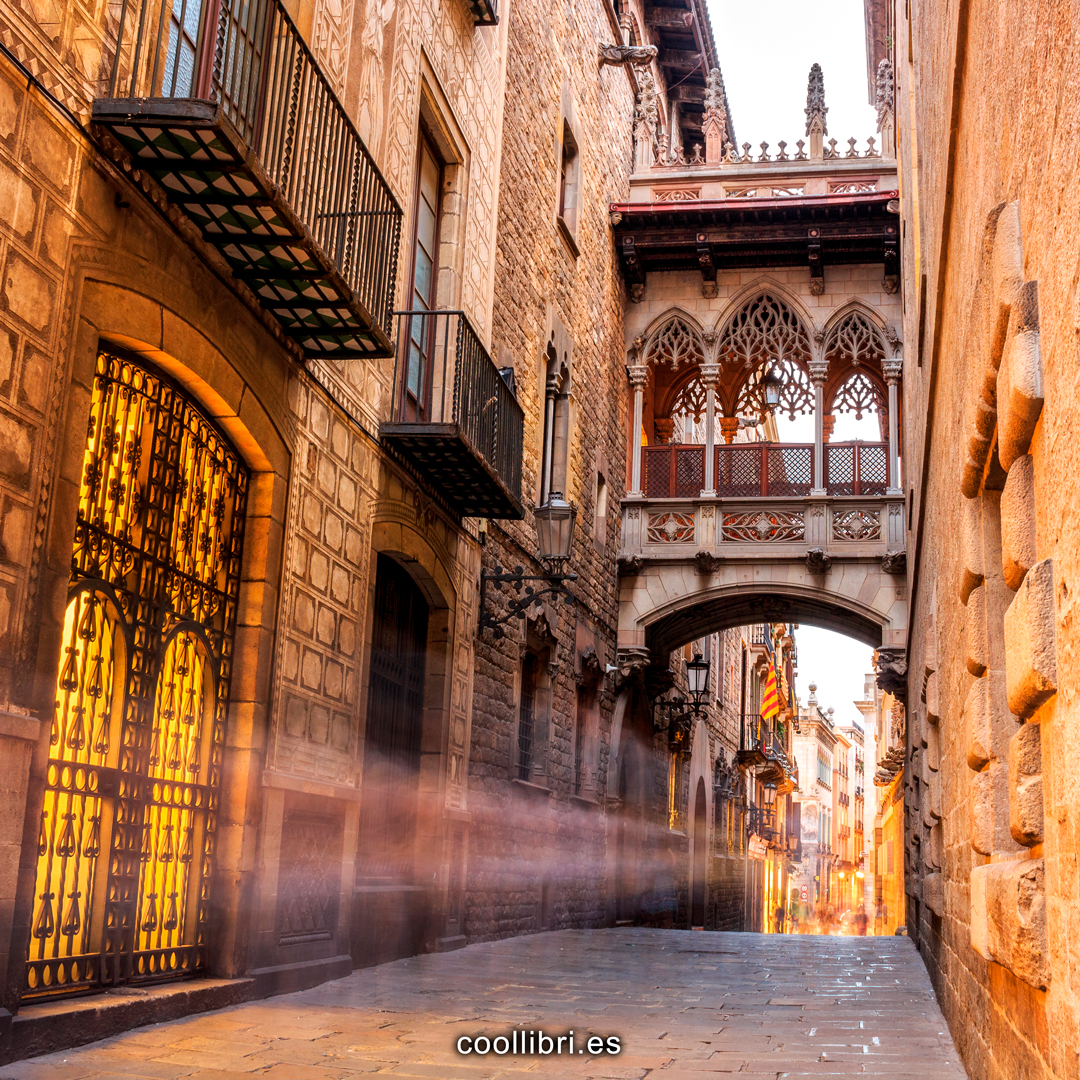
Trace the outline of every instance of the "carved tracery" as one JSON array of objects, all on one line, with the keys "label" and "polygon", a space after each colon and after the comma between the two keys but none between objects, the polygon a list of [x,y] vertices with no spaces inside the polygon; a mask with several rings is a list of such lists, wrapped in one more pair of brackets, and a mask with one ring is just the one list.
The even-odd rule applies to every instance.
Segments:
[{"label": "carved tracery", "polygon": [[789,307],[768,293],[764,293],[749,302],[735,314],[724,329],[717,354],[722,362],[752,369],[769,359],[790,360],[805,365],[811,359],[811,346],[809,337],[803,323]]},{"label": "carved tracery", "polygon": [[700,365],[704,359],[701,337],[683,320],[677,317],[672,319],[650,338],[645,347],[643,360],[647,364],[653,365],[668,364],[675,370],[684,365]]},{"label": "carved tracery", "polygon": [[814,392],[808,373],[805,368],[789,360],[764,361],[744,380],[739,391],[735,411],[736,415],[763,422],[768,412],[760,382],[771,368],[783,373],[779,402],[775,410],[793,420],[798,415],[812,413],[814,406]]},{"label": "carved tracery", "polygon": [[885,395],[880,385],[863,372],[857,372],[850,376],[840,386],[833,397],[831,405],[831,412],[853,413],[858,421],[866,413],[876,413],[880,416],[885,414],[887,407]]},{"label": "carved tracery", "polygon": [[880,330],[861,312],[853,311],[831,329],[826,340],[826,354],[827,358],[843,367],[862,364],[872,360],[879,362],[886,354],[884,339]]}]

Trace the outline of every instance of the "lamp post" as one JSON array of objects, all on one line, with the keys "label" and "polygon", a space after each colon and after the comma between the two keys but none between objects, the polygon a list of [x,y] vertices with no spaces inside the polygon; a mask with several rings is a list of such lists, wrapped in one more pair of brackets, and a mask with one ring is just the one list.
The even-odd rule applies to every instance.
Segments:
[{"label": "lamp post", "polygon": [[694,712],[698,714],[703,706],[708,688],[710,662],[704,659],[701,654],[695,654],[691,660],[686,661],[686,671],[689,690],[692,696]]},{"label": "lamp post", "polygon": [[[562,572],[561,568],[570,557],[576,521],[576,507],[564,499],[562,491],[551,492],[546,503],[534,509],[534,520],[537,536],[539,562],[549,568],[547,573],[528,575],[520,565],[507,572],[497,565],[493,572],[481,571],[479,628],[490,628],[496,641],[506,635],[502,626],[514,617],[524,620],[530,607],[539,606],[544,596],[561,597],[570,605],[576,599],[565,583],[577,580],[577,574]],[[510,586],[516,595],[512,595],[506,612],[500,616],[487,608],[488,583]],[[525,582],[544,582],[544,587],[525,586]]]}]

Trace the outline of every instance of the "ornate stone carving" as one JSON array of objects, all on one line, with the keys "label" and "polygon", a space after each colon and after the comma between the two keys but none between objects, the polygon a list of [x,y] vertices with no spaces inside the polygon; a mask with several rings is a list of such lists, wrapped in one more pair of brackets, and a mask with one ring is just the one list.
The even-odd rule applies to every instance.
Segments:
[{"label": "ornate stone carving", "polygon": [[618,681],[623,682],[643,673],[649,666],[651,662],[651,654],[648,649],[639,647],[626,647],[617,649],[616,661]]},{"label": "ornate stone carving", "polygon": [[630,286],[630,300],[635,303],[640,303],[643,298],[645,286],[643,283],[632,283]]},{"label": "ornate stone carving", "polygon": [[887,383],[892,384],[897,383],[901,378],[903,367],[903,362],[902,358],[883,359],[881,363],[883,374]]},{"label": "ornate stone carving", "polygon": [[828,134],[826,122],[826,115],[828,111],[825,101],[823,74],[820,64],[814,63],[809,72],[807,96],[807,103],[805,108],[806,124],[805,132],[808,136],[814,131],[822,135]]},{"label": "ornate stone carving", "polygon": [[649,63],[657,56],[658,50],[656,46],[638,46],[615,44],[600,44],[599,49],[599,66],[612,65],[644,65]]},{"label": "ornate stone carving", "polygon": [[603,666],[594,646],[589,645],[580,653],[580,671],[577,681],[579,686],[592,686],[599,682],[603,674]]},{"label": "ornate stone carving", "polygon": [[827,360],[823,359],[814,359],[809,361],[808,366],[811,382],[815,385],[823,385],[827,377],[829,364]]},{"label": "ornate stone carving", "polygon": [[884,358],[886,351],[884,334],[872,321],[859,311],[853,311],[830,329],[825,342],[825,356],[840,367],[855,366]]},{"label": "ornate stone carving", "polygon": [[832,563],[832,557],[819,547],[809,548],[806,554],[806,566],[809,573],[817,575],[824,575],[830,570]]},{"label": "ornate stone carving", "polygon": [[652,198],[654,202],[681,202],[696,201],[700,199],[701,186],[697,187],[657,188],[652,188]]},{"label": "ornate stone carving", "polygon": [[906,550],[899,550],[887,552],[882,556],[881,563],[881,567],[883,572],[894,575],[901,575],[906,574],[907,564],[907,555]]},{"label": "ornate stone carving", "polygon": [[658,122],[659,100],[655,80],[649,68],[645,68],[640,71],[638,78],[638,94],[634,114],[634,138],[638,148],[636,161],[639,166],[652,164],[652,146]]},{"label": "ornate stone carving", "polygon": [[[628,378],[631,388],[635,390],[644,389],[646,385],[648,377],[648,369],[643,366],[635,366],[627,367]],[[638,347],[638,355],[640,358],[640,345],[641,339],[640,338],[635,341],[635,347]]]},{"label": "ornate stone carving", "polygon": [[643,557],[638,555],[620,555],[617,561],[617,568],[619,577],[627,577],[636,576],[640,574],[645,565],[645,561]]},{"label": "ornate stone carving", "polygon": [[647,535],[649,543],[691,543],[694,538],[694,515],[672,512],[657,514],[650,513],[648,517]]},{"label": "ornate stone carving", "polygon": [[718,163],[721,159],[724,146],[730,135],[726,99],[726,93],[720,69],[714,68],[708,73],[704,98],[705,112],[702,127],[706,142],[706,163]]},{"label": "ornate stone carving", "polygon": [[810,294],[817,296],[824,294],[824,281],[823,277],[811,278],[810,285]]},{"label": "ornate stone carving", "polygon": [[854,509],[833,514],[832,533],[833,539],[842,541],[863,542],[881,539],[881,519],[878,511],[863,509]]},{"label": "ornate stone carving", "polygon": [[645,363],[651,365],[666,364],[676,370],[682,365],[695,366],[704,362],[703,343],[699,333],[684,320],[678,317],[673,317],[651,336],[645,347],[642,358]]},{"label": "ornate stone carving", "polygon": [[723,557],[708,551],[702,550],[695,555],[694,561],[698,574],[709,575],[714,574],[723,564],[724,560]]},{"label": "ornate stone carving", "polygon": [[761,510],[738,513],[724,513],[722,525],[722,540],[740,542],[798,542],[803,540],[805,535],[804,515],[800,512],[771,511]]},{"label": "ornate stone carving", "polygon": [[907,674],[908,668],[905,649],[899,648],[883,648],[877,650],[874,655],[874,666],[877,676],[876,681],[879,688],[884,692],[892,694],[898,701],[904,701],[906,696]]},{"label": "ornate stone carving", "polygon": [[876,78],[876,93],[877,131],[883,131],[887,123],[892,119],[894,111],[894,75],[891,61],[887,58],[883,58],[879,63]]},{"label": "ornate stone carving", "polygon": [[856,419],[861,419],[864,413],[877,413],[880,417],[886,414],[886,399],[879,383],[875,382],[865,373],[860,371],[853,374],[843,382],[833,397],[830,407],[831,412],[855,413]]}]

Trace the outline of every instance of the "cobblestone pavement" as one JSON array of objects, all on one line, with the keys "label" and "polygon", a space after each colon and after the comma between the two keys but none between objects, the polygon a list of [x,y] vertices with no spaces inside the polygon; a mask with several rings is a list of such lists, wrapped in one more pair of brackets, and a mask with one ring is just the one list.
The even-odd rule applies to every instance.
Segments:
[{"label": "cobblestone pavement", "polygon": [[[295,1080],[343,1080],[371,1074],[450,1080],[600,1078],[667,1080],[710,1080],[733,1073],[750,1078],[873,1076],[925,1080],[964,1080],[964,1075],[918,952],[907,938],[781,936],[636,929],[555,932],[470,946],[455,953],[427,955],[354,972],[350,977],[313,989],[141,1029],[86,1047],[0,1067],[0,1080],[131,1080],[142,1077],[211,1080],[258,1076]],[[459,1035],[496,1037],[515,1029],[575,1036],[574,1056],[461,1056],[454,1048]],[[621,1037],[619,1055],[579,1053],[590,1035]]]}]

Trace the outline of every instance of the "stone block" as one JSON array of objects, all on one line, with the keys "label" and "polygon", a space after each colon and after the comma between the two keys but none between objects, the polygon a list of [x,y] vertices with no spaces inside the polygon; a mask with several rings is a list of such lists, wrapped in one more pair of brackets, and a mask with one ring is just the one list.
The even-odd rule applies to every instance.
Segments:
[{"label": "stone block", "polygon": [[989,680],[981,679],[971,685],[964,703],[963,716],[967,742],[967,761],[970,768],[980,770],[986,766],[992,757],[992,743],[991,738]]},{"label": "stone block", "polygon": [[963,567],[960,588],[961,601],[966,604],[973,589],[981,585],[984,579],[984,571],[981,518],[982,504],[979,498],[964,498],[961,510],[962,517],[961,530]]},{"label": "stone block", "polygon": [[972,947],[985,958],[1001,964],[1030,985],[1045,989],[1050,981],[1047,941],[1044,864],[1041,860],[1010,860],[972,868],[970,882],[971,913],[970,930]]},{"label": "stone block", "polygon": [[1054,577],[1052,560],[1044,560],[1030,568],[1004,618],[1007,695],[1009,709],[1022,719],[1031,716],[1040,705],[1056,692],[1056,665]]},{"label": "stone block", "polygon": [[932,725],[937,725],[940,717],[939,675],[934,671],[929,674],[926,679],[924,693],[927,721]]},{"label": "stone block", "polygon": [[991,275],[992,289],[989,332],[990,344],[990,361],[996,368],[1000,362],[1011,309],[1023,284],[1023,254],[1019,202],[1015,201],[1002,207],[996,223],[992,256]]},{"label": "stone block", "polygon": [[964,627],[965,647],[965,661],[968,671],[977,678],[985,673],[988,662],[988,648],[986,602],[986,589],[984,585],[980,585],[969,593]]},{"label": "stone block", "polygon": [[922,901],[937,916],[943,916],[945,912],[944,882],[942,873],[932,873],[926,875],[922,881]]},{"label": "stone block", "polygon": [[1043,799],[1041,745],[1041,725],[1027,723],[1022,725],[1009,742],[1008,764],[1009,774],[1009,822],[1011,835],[1021,846],[1030,847],[1043,842]]},{"label": "stone block", "polygon": [[1018,589],[1024,577],[1036,560],[1036,527],[1033,459],[1029,453],[1016,458],[1009,471],[1000,500],[1000,512],[1002,543],[1002,569],[1005,582],[1013,590]]},{"label": "stone block", "polygon": [[985,855],[990,855],[993,850],[994,831],[993,820],[993,796],[994,778],[991,766],[973,776],[971,804],[971,844],[974,850]]},{"label": "stone block", "polygon": [[1028,452],[1034,430],[1043,406],[1043,383],[1038,330],[1022,330],[1009,337],[998,373],[997,390],[998,424],[998,456],[1002,467],[1008,471],[1017,459]]}]

